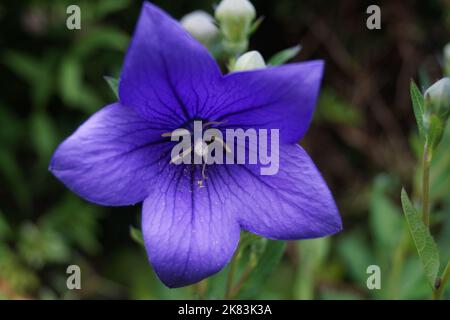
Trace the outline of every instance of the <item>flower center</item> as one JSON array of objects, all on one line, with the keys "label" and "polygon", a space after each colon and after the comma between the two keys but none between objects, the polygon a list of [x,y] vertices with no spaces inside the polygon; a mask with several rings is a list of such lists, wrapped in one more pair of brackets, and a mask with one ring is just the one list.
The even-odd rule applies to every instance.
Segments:
[{"label": "flower center", "polygon": [[206,172],[206,168],[208,157],[212,149],[211,146],[213,142],[222,145],[222,146],[226,152],[231,152],[230,148],[226,145],[221,136],[213,134],[209,134],[205,136],[205,131],[219,125],[224,122],[210,121],[205,122],[201,120],[196,119],[190,121],[181,128],[170,132],[164,133],[160,136],[169,138],[173,141],[178,141],[181,139],[190,139],[190,147],[183,150],[177,154],[173,155],[170,162],[173,163],[178,164],[182,162],[185,163],[185,158],[190,157],[190,164],[195,164],[195,157],[201,159],[202,171],[202,179],[198,180],[198,184],[201,189],[204,185],[204,180],[207,180]]}]

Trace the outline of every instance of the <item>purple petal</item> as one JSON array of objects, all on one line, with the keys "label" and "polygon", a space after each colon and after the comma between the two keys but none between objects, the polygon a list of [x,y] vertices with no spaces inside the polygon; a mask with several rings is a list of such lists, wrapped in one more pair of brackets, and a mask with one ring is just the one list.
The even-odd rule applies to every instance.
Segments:
[{"label": "purple petal", "polygon": [[282,145],[280,149],[280,156],[279,171],[274,175],[260,175],[260,165],[234,165],[222,166],[224,170],[216,171],[216,177],[210,178],[221,181],[224,194],[228,194],[228,205],[239,208],[238,215],[240,224],[243,229],[268,238],[283,240],[313,238],[334,234],[342,229],[342,222],[331,193],[317,169],[305,151],[299,145]]},{"label": "purple petal", "polygon": [[183,29],[178,22],[174,20],[161,10],[149,3],[144,3],[132,41],[125,60],[120,80],[119,93],[121,103],[137,108],[141,114],[155,122],[162,124],[169,128],[175,129],[189,119],[197,115],[199,108],[205,104],[209,98],[209,91],[215,91],[214,87],[221,81],[221,73],[216,63],[205,48]]},{"label": "purple petal", "polygon": [[142,220],[142,230],[149,259],[161,281],[169,287],[178,287],[188,285],[199,281],[221,270],[230,260],[237,246],[240,234],[240,229],[235,216],[231,213],[237,208],[229,207],[219,188],[200,188],[196,182],[201,176],[198,169],[196,173],[184,166],[176,166],[162,175],[156,183],[158,187],[144,202]]},{"label": "purple petal", "polygon": [[228,93],[217,106],[209,110],[209,117],[217,121],[224,121],[224,127],[237,128],[246,128],[251,127],[255,128],[280,129],[280,141],[286,143],[296,143],[303,137],[309,126],[319,92],[323,69],[323,61],[310,61],[310,62],[290,64],[283,66],[259,70],[232,73],[224,77],[224,91]]},{"label": "purple petal", "polygon": [[130,108],[117,104],[111,104],[96,113],[82,125],[67,139],[57,149],[51,161],[49,170],[69,188],[78,195],[92,202],[104,205],[128,205],[137,203],[146,198],[153,183],[153,177],[163,165],[167,164],[170,159],[170,144],[163,143],[160,136],[161,130],[154,127]]}]

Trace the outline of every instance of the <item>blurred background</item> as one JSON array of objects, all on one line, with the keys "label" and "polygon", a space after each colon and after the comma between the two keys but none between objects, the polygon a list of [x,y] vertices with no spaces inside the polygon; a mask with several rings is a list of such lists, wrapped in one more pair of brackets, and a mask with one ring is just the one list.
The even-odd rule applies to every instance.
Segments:
[{"label": "blurred background", "polygon": [[[259,50],[266,59],[284,48],[302,44],[302,52],[292,60],[325,59],[326,67],[323,88],[312,126],[302,144],[311,155],[333,192],[344,221],[344,232],[330,238],[288,243],[280,263],[271,274],[260,279],[259,287],[241,291],[239,298],[292,299],[408,299],[428,298],[431,294],[403,217],[399,201],[402,184],[417,199],[421,151],[409,95],[409,83],[412,78],[424,88],[442,76],[442,49],[450,39],[450,0],[411,1],[405,0],[378,1],[382,15],[382,30],[366,29],[366,7],[373,3],[357,0],[331,1],[294,0],[252,0],[259,15],[266,17],[251,41],[249,48]],[[116,99],[102,76],[117,77],[141,6],[139,1],[121,0],[86,1],[5,1],[0,5],[0,299],[119,299],[170,299],[195,297],[194,286],[169,291],[157,280],[147,261],[144,249],[130,234],[131,227],[139,227],[140,207],[107,208],[88,203],[74,195],[47,171],[49,160],[56,146],[94,112]],[[450,259],[450,134],[448,129],[440,152],[434,156],[431,176],[432,231],[438,243],[443,263]],[[178,19],[197,8],[212,13],[217,1],[199,0],[153,1]],[[82,272],[82,290],[68,290],[66,268],[72,264],[80,265]],[[81,30],[66,29],[66,7],[75,3],[81,7]],[[367,290],[367,265],[379,265],[382,273],[380,290]],[[222,298],[224,284],[208,291],[209,298]],[[226,275],[225,270],[211,279],[220,284]]]}]

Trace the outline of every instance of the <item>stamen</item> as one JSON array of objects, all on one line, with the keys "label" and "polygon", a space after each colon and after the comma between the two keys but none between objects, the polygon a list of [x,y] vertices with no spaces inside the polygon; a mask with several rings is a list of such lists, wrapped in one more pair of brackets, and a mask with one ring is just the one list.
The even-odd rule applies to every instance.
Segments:
[{"label": "stamen", "polygon": [[232,152],[229,146],[225,143],[223,139],[217,136],[214,136],[214,140],[217,140],[225,149],[227,153],[231,153]]},{"label": "stamen", "polygon": [[207,176],[205,174],[206,165],[208,164],[204,163],[202,166],[202,175],[203,179],[207,179]]},{"label": "stamen", "polygon": [[189,135],[192,134],[189,131],[181,129],[176,129],[176,130],[172,132],[168,132],[161,134],[161,137],[177,137]]},{"label": "stamen", "polygon": [[181,159],[182,159],[187,156],[191,154],[192,150],[192,147],[189,147],[189,148],[185,150],[180,154],[177,155],[171,159],[171,163],[174,163]]},{"label": "stamen", "polygon": [[220,121],[222,122],[216,121],[209,121],[211,122],[207,122],[203,124],[203,128],[204,128],[211,125],[219,125],[224,123],[227,121]]}]

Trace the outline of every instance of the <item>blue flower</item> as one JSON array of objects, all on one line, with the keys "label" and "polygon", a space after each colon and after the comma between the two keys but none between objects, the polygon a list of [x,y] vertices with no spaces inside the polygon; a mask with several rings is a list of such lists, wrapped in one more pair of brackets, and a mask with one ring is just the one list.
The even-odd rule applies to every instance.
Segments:
[{"label": "blue flower", "polygon": [[[123,66],[119,88],[119,102],[106,106],[91,117],[58,147],[51,161],[50,171],[75,193],[87,200],[101,205],[116,206],[133,205],[143,201],[142,230],[149,259],[160,279],[169,287],[178,287],[194,283],[219,271],[229,262],[238,244],[241,229],[272,239],[301,239],[325,236],[342,230],[341,220],[331,193],[309,156],[297,143],[303,137],[309,126],[318,94],[324,65],[320,60],[258,70],[239,72],[223,75],[215,61],[204,47],[187,33],[179,23],[155,6],[145,2]],[[279,129],[279,172],[270,176],[260,176],[260,165],[208,165],[203,188],[197,182],[202,179],[202,165],[188,164],[176,165],[171,162],[171,153],[174,143],[163,134],[179,128],[189,128],[193,121],[198,119],[215,124],[216,129],[238,128]]]}]

